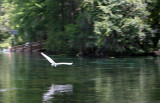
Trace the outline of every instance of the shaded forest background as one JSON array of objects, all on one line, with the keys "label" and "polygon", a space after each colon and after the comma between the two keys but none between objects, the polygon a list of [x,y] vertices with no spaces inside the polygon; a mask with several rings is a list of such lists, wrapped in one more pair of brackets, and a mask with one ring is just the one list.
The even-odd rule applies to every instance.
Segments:
[{"label": "shaded forest background", "polygon": [[46,41],[46,50],[51,51],[57,53],[62,53],[71,55],[75,55],[77,54],[85,56],[93,56],[116,55],[131,55],[148,54],[160,48],[160,34],[160,0],[0,0],[0,46],[5,47],[9,45],[13,45],[13,35],[10,35],[9,30],[18,30],[18,34],[14,36],[16,36],[16,45],[25,44],[23,43],[44,40]]}]

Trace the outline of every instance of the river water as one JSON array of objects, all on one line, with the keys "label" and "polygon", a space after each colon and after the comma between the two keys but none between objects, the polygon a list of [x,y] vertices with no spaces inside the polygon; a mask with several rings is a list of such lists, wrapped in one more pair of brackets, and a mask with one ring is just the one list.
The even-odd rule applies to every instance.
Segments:
[{"label": "river water", "polygon": [[55,68],[50,66],[49,62],[45,58],[39,54],[26,54],[4,53],[0,52],[0,103],[160,103],[160,58],[156,57],[145,57],[123,58],[77,58],[73,58],[61,57],[50,55],[56,62],[73,62],[73,66],[62,65]]}]

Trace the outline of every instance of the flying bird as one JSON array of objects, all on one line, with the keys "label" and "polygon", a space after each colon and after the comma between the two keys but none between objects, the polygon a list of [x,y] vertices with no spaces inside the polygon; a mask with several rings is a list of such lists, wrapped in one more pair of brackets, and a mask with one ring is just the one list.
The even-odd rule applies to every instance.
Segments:
[{"label": "flying bird", "polygon": [[41,52],[41,54],[52,64],[50,65],[56,67],[58,65],[72,65],[74,63],[67,63],[61,62],[63,63],[57,63],[53,61],[50,57]]}]

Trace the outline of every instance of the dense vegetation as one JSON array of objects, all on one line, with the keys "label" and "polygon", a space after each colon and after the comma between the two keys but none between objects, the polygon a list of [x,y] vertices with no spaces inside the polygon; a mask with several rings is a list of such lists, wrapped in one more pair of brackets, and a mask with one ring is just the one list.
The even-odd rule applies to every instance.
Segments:
[{"label": "dense vegetation", "polygon": [[157,49],[160,45],[159,41],[160,37],[159,35],[160,21],[160,9],[159,5],[160,1],[156,0],[152,1],[153,0],[2,0],[1,2],[0,25],[1,23],[0,41],[7,41],[11,43],[13,37],[8,35],[7,30],[18,30],[18,34],[16,36],[16,44],[22,44],[26,42],[30,42],[34,41],[45,40],[46,42],[46,47],[47,51],[52,51],[61,53],[70,54],[89,55],[97,56],[121,54],[139,54],[150,53]]}]

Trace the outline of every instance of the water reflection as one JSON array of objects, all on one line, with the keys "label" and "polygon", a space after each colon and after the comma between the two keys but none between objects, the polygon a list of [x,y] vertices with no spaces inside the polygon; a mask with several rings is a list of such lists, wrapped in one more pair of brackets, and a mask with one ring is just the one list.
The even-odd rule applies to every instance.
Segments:
[{"label": "water reflection", "polygon": [[61,61],[67,59],[72,59],[74,63],[74,66],[68,67],[62,66],[55,68],[51,68],[47,61],[40,56],[36,55],[10,54],[0,54],[0,103],[47,103],[94,103],[160,103],[160,58],[146,57],[142,58],[116,58],[112,59],[104,58],[99,59],[71,58],[63,58],[55,57],[56,61]]},{"label": "water reflection", "polygon": [[[106,102],[109,103],[120,103],[118,102],[125,103],[151,103],[154,101],[154,103],[158,103],[159,100],[160,102],[160,92],[160,84],[159,80],[160,76],[160,67],[159,65],[160,63],[158,58],[154,59],[155,58],[140,58],[142,59],[136,58],[125,58],[121,60],[119,59],[117,60],[121,61],[119,63],[116,59],[114,60],[108,60],[109,65],[106,66],[108,67],[103,67],[101,66],[97,68],[97,80],[95,81],[96,93],[97,93],[99,102],[102,103]],[[155,97],[156,97],[157,100],[156,100],[152,98]],[[156,96],[153,96],[153,94],[156,94]],[[155,62],[156,60],[156,64]]]},{"label": "water reflection", "polygon": [[0,89],[0,92],[5,92],[9,91],[10,92],[18,89],[22,89],[20,88],[9,88],[7,89]]},{"label": "water reflection", "polygon": [[[17,96],[16,92],[17,88],[16,87],[16,83],[14,82],[15,76],[12,75],[11,71],[14,65],[14,60],[13,62],[14,55],[13,57],[12,53],[3,53],[1,54],[0,52],[0,94],[3,94],[1,95],[0,96],[0,103],[2,102],[3,103],[7,103],[8,101],[13,102],[17,101],[16,100],[16,96]],[[13,100],[10,98],[14,98]]]},{"label": "water reflection", "polygon": [[43,95],[43,102],[47,102],[54,98],[54,95],[61,95],[63,93],[68,94],[72,94],[73,90],[73,86],[70,84],[62,85],[58,85],[52,84],[50,88],[49,86],[49,90],[45,93]]}]

